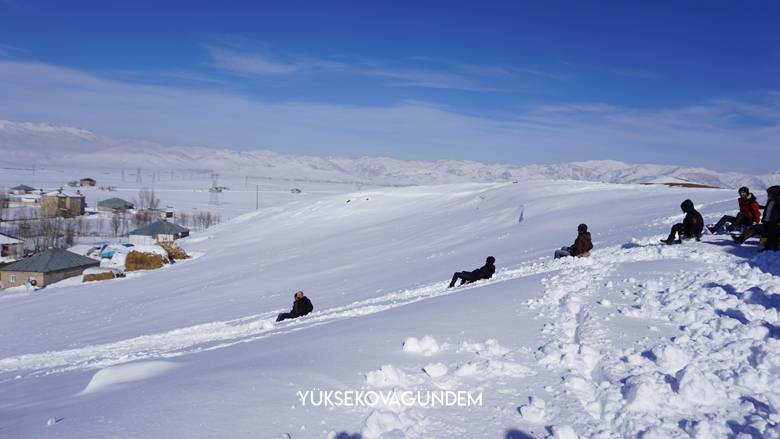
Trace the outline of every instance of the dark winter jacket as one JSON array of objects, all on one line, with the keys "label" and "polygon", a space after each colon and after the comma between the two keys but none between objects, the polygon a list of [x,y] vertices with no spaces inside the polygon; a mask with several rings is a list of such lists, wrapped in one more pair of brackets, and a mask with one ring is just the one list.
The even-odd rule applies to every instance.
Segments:
[{"label": "dark winter jacket", "polygon": [[780,221],[780,186],[773,186],[767,189],[767,193],[772,195],[772,198],[767,200],[762,219],[762,222],[766,224],[778,224]]},{"label": "dark winter jacket", "polygon": [[474,275],[478,277],[478,279],[490,279],[495,272],[495,265],[490,263],[486,263],[486,264],[479,268],[470,272]]},{"label": "dark winter jacket", "polygon": [[687,237],[692,237],[699,236],[702,234],[704,226],[704,222],[700,213],[696,210],[692,201],[690,200],[686,200],[681,204],[681,208],[686,215],[683,221],[684,235]]},{"label": "dark winter jacket", "polygon": [[584,254],[589,252],[593,247],[590,232],[584,231],[586,232],[579,232],[574,244],[570,248],[572,256],[580,256]]},{"label": "dark winter jacket", "polygon": [[313,311],[313,306],[309,298],[304,296],[303,298],[295,300],[293,306],[291,313],[295,316],[293,317],[300,317],[305,315]]},{"label": "dark winter jacket", "polygon": [[761,220],[761,213],[759,209],[759,205],[754,195],[751,193],[748,199],[739,198],[738,201],[740,212],[750,219],[755,223],[759,223]]}]

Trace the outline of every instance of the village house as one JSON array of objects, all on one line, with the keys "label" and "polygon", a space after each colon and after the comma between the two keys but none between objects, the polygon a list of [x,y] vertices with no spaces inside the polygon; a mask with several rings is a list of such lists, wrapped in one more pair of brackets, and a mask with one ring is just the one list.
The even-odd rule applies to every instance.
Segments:
[{"label": "village house", "polygon": [[10,189],[10,193],[16,195],[21,195],[30,194],[34,192],[35,188],[25,185],[21,184],[23,185],[16,186]]},{"label": "village house", "polygon": [[178,239],[189,236],[189,229],[167,221],[161,220],[132,231],[128,234],[130,243],[137,245],[151,245],[157,243],[172,242]]},{"label": "village house", "polygon": [[98,202],[97,205],[98,210],[111,213],[119,213],[124,212],[128,210],[134,209],[134,204],[130,202],[123,199],[114,197]]},{"label": "village house", "polygon": [[92,178],[83,178],[79,181],[79,185],[83,187],[90,186],[92,187],[96,186],[96,180]]},{"label": "village house", "polygon": [[10,260],[21,258],[23,254],[23,247],[24,241],[13,236],[2,233],[0,233],[0,259],[12,259]]},{"label": "village house", "polygon": [[51,248],[35,256],[23,259],[9,265],[0,268],[0,288],[9,288],[24,285],[29,282],[32,286],[41,287],[72,277],[81,275],[87,268],[100,266],[99,261],[73,253],[63,249]]},{"label": "village house", "polygon": [[62,189],[47,193],[42,196],[41,217],[50,218],[59,217],[70,218],[84,215],[86,204],[84,195],[77,191],[75,193],[63,191]]}]

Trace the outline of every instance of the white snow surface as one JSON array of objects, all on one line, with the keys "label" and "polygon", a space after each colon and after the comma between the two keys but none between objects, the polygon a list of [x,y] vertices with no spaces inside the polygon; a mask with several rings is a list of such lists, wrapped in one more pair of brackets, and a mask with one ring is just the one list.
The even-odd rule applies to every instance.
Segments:
[{"label": "white snow surface", "polygon": [[[737,209],[733,191],[561,181],[535,181],[521,183],[470,183],[379,189],[297,198],[242,215],[178,242],[197,258],[116,281],[80,284],[63,282],[32,293],[22,289],[0,295],[0,438],[160,437],[419,438],[576,438],[647,438],[780,437],[780,254],[757,252],[753,242],[736,248],[726,236],[710,235],[672,247],[657,243],[682,216],[678,205],[691,197],[709,222]],[[376,406],[328,407],[305,404],[297,393],[311,391],[481,391],[483,405],[467,407]],[[595,247],[590,257],[552,260],[553,250],[572,243],[579,223],[589,224]],[[453,271],[477,269],[488,255],[495,256],[498,269],[493,279],[450,289],[446,288]],[[313,314],[276,324],[276,314],[288,311],[299,288],[314,302]]]}]

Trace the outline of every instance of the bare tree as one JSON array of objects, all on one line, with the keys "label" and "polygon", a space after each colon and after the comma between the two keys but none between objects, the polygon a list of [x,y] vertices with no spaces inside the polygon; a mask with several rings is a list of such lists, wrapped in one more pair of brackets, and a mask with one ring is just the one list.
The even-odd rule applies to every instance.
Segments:
[{"label": "bare tree", "polygon": [[138,196],[135,203],[138,210],[155,210],[159,208],[160,204],[160,200],[156,196],[154,190],[147,187],[143,187],[139,192]]},{"label": "bare tree", "polygon": [[73,246],[75,242],[76,232],[75,224],[70,221],[65,224],[64,231],[63,241],[64,247],[68,247]]},{"label": "bare tree", "polygon": [[9,202],[9,198],[7,192],[4,190],[0,190],[0,220],[6,219],[6,214]]},{"label": "bare tree", "polygon": [[121,227],[122,223],[120,215],[118,212],[114,212],[111,218],[111,229],[113,233],[113,236],[116,237],[119,235],[119,231]]},{"label": "bare tree", "polygon": [[40,251],[52,247],[60,247],[64,244],[62,239],[64,235],[63,219],[58,217],[56,218],[49,218],[34,220],[33,231],[35,240],[36,250]]},{"label": "bare tree", "polygon": [[187,212],[183,212],[178,215],[178,223],[183,226],[185,227],[189,227],[190,225],[190,216]]},{"label": "bare tree", "polygon": [[136,228],[145,226],[151,223],[154,216],[154,212],[147,210],[139,210],[133,215],[132,220],[133,224]]}]

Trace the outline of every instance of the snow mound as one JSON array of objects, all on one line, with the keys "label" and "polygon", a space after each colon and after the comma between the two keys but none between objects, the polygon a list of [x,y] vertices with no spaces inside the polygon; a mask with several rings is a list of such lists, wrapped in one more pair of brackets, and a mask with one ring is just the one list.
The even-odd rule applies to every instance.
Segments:
[{"label": "snow mound", "polygon": [[389,387],[405,387],[415,383],[417,381],[406,374],[403,370],[391,365],[383,365],[380,369],[368,372],[366,376],[366,381],[369,386],[384,388]]},{"label": "snow mound", "polygon": [[432,363],[425,366],[423,370],[426,374],[432,378],[438,378],[443,376],[447,374],[448,370],[447,366],[441,363]]},{"label": "snow mound", "polygon": [[143,381],[168,372],[178,367],[177,363],[162,361],[148,361],[108,367],[97,372],[92,378],[88,384],[78,395],[83,395],[112,390],[117,390],[128,384]]},{"label": "snow mound", "polygon": [[544,400],[540,398],[529,397],[529,403],[522,406],[518,410],[524,420],[530,423],[541,424],[547,422],[546,408],[546,404]]},{"label": "snow mound", "polygon": [[424,335],[420,340],[414,337],[408,337],[403,344],[403,351],[405,352],[422,354],[426,356],[434,355],[440,351],[440,345],[434,338],[428,335]]}]

